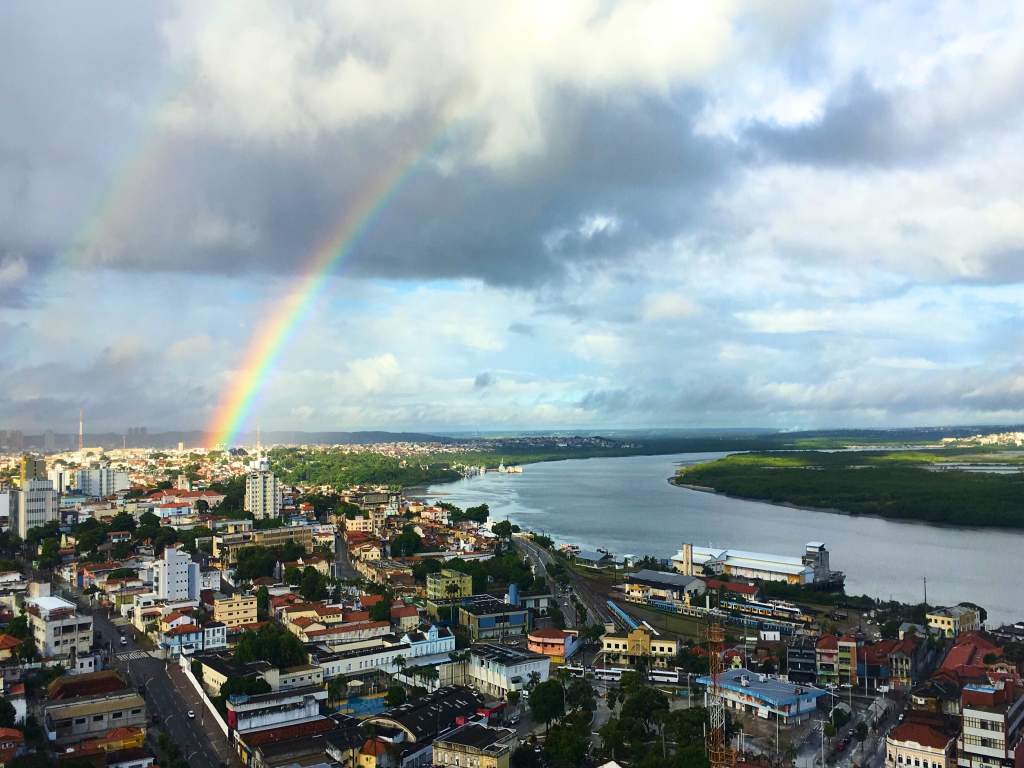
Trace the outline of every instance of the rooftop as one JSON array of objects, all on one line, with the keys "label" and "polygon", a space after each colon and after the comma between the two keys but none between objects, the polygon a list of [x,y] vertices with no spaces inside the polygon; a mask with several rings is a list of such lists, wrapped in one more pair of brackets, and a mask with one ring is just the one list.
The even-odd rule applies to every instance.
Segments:
[{"label": "rooftop", "polygon": [[511,749],[510,741],[515,735],[515,731],[508,728],[493,728],[475,723],[469,723],[437,739],[435,743],[458,745],[482,751],[496,753]]},{"label": "rooftop", "polygon": [[547,656],[525,650],[515,646],[510,646],[493,643],[477,643],[470,647],[471,653],[485,660],[506,665],[510,665],[533,661],[548,660]]},{"label": "rooftop", "polygon": [[490,595],[484,594],[480,595],[474,595],[465,599],[460,602],[461,607],[475,616],[508,613],[523,612],[527,609],[522,608],[518,608]]},{"label": "rooftop", "polygon": [[[776,708],[795,703],[798,697],[806,697],[817,698],[825,695],[825,691],[817,688],[791,683],[740,668],[727,670],[720,675],[720,685],[725,690],[752,696]],[[697,682],[707,686],[711,680],[706,676],[701,676]]]},{"label": "rooftop", "polygon": [[695,582],[699,584],[704,583],[699,579],[692,576],[688,576],[678,573],[656,571],[647,569],[644,569],[627,575],[627,581],[652,585],[666,585],[681,588],[685,588]]}]

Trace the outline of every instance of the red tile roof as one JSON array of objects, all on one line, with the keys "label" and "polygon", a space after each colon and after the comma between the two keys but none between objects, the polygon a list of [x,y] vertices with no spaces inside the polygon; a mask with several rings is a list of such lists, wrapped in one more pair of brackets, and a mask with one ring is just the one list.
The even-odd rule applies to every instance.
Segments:
[{"label": "red tile roof", "polygon": [[945,749],[955,737],[940,730],[931,724],[912,720],[906,720],[895,727],[890,734],[891,740],[899,742],[914,742],[920,745],[934,749]]}]

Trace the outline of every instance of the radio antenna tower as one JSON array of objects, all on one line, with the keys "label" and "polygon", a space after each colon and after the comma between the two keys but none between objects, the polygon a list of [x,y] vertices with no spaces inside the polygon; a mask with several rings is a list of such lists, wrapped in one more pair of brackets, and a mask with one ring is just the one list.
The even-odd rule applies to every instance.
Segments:
[{"label": "radio antenna tower", "polygon": [[723,670],[723,656],[724,630],[715,618],[710,618],[707,630],[707,638],[710,685],[707,691],[708,724],[705,736],[706,752],[711,768],[733,768],[735,756],[726,739],[725,712],[720,680]]}]

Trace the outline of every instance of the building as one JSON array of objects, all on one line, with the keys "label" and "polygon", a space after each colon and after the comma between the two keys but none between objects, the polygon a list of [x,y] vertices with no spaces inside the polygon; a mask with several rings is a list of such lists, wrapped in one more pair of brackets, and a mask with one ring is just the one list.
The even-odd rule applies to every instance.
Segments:
[{"label": "building", "polygon": [[786,651],[787,676],[790,682],[814,685],[817,678],[817,656],[814,639],[802,636],[794,636]]},{"label": "building", "polygon": [[509,638],[526,634],[529,626],[529,610],[515,607],[489,595],[475,595],[464,600],[458,607],[458,624],[465,628],[471,642]]},{"label": "building", "polygon": [[528,649],[532,652],[548,656],[553,664],[563,664],[575,654],[581,645],[577,632],[553,628],[541,628],[530,631],[528,638]]},{"label": "building", "polygon": [[[719,678],[719,684],[726,707],[767,719],[776,718],[783,726],[804,720],[817,712],[817,698],[827,695],[825,691],[816,688],[784,681],[739,668],[724,671]],[[707,686],[712,682],[708,676],[702,676],[695,682]]]},{"label": "building", "polygon": [[647,604],[675,610],[681,605],[689,605],[704,595],[706,588],[704,581],[691,575],[684,575],[680,573],[662,572],[650,570],[642,570],[626,575],[625,597],[628,602]]},{"label": "building", "polygon": [[962,632],[981,630],[982,626],[979,615],[979,611],[975,608],[963,605],[958,605],[947,608],[940,608],[928,613],[926,617],[928,626],[942,631],[946,637],[956,637]]},{"label": "building", "polygon": [[911,712],[889,732],[886,738],[886,768],[953,768],[956,764],[955,748],[956,744],[956,728],[950,726],[946,718],[918,712]]},{"label": "building", "polygon": [[858,641],[850,635],[845,635],[837,639],[836,674],[840,685],[847,684],[856,685],[858,680]]},{"label": "building", "polygon": [[548,679],[550,668],[550,658],[545,655],[524,650],[520,648],[492,643],[476,643],[469,648],[469,659],[466,670],[467,682],[475,687],[486,695],[504,700],[510,690],[522,690],[530,681],[532,675],[536,675],[537,682],[543,682]]},{"label": "building", "polygon": [[838,638],[833,635],[823,635],[816,641],[816,656],[817,678],[818,684],[823,686],[838,685],[838,657],[839,653]]},{"label": "building", "polygon": [[448,731],[460,721],[474,715],[485,703],[481,695],[467,688],[455,686],[446,686],[365,720],[364,725],[373,725],[375,729],[390,728],[403,734],[405,742],[427,744],[440,734]]},{"label": "building", "polygon": [[229,597],[222,596],[214,598],[213,607],[213,615],[214,621],[224,624],[228,628],[254,623],[258,621],[257,600],[256,595],[244,595],[237,593]]},{"label": "building", "polygon": [[283,496],[282,489],[277,479],[270,469],[269,459],[265,457],[259,457],[252,463],[246,477],[244,504],[245,511],[252,513],[257,520],[279,517],[283,502]]},{"label": "building", "polygon": [[511,754],[517,743],[516,732],[508,728],[494,728],[475,723],[468,723],[434,740],[432,747],[433,766],[464,766],[474,768],[509,768]]},{"label": "building", "polygon": [[727,575],[738,578],[785,582],[791,584],[809,584],[814,582],[815,568],[805,563],[803,557],[793,557],[755,552],[696,546],[686,542],[672,559],[676,571],[688,576],[706,575],[711,576]]},{"label": "building", "polygon": [[161,600],[195,600],[199,598],[200,586],[199,564],[192,561],[189,554],[175,547],[166,547],[163,558],[153,563],[153,591]]},{"label": "building", "polygon": [[988,684],[966,684],[961,693],[962,725],[961,734],[957,744],[957,764],[962,768],[1010,768],[1021,765],[1024,760],[1024,744],[1021,739],[1024,720],[1024,696],[1019,688],[1011,680]]},{"label": "building", "polygon": [[473,593],[472,579],[470,575],[449,569],[443,569],[436,573],[428,574],[426,578],[426,595],[427,599],[436,601],[441,600],[450,600],[470,597]]},{"label": "building", "polygon": [[30,597],[25,599],[26,612],[36,647],[41,655],[47,658],[75,657],[88,654],[92,645],[93,629],[93,620],[91,616],[77,614],[75,604],[61,598],[47,594],[37,597]]},{"label": "building", "polygon": [[106,463],[95,465],[91,468],[76,470],[75,475],[75,488],[85,496],[103,498],[127,489],[131,487],[128,472],[113,469]]},{"label": "building", "polygon": [[31,529],[58,520],[57,509],[57,494],[51,481],[47,479],[29,478],[23,482],[17,494],[11,497],[11,516],[10,529],[25,539]]},{"label": "building", "polygon": [[123,727],[145,727],[147,722],[145,700],[133,690],[125,688],[119,691],[71,698],[47,704],[44,708],[44,725],[49,741],[62,746],[105,735],[111,729]]},{"label": "building", "polygon": [[246,696],[230,697],[226,703],[227,715],[226,720],[229,729],[241,734],[251,731],[291,726],[323,719],[320,713],[320,703],[327,700],[327,691],[321,686],[308,686]]},{"label": "building", "polygon": [[580,549],[574,556],[573,560],[576,564],[587,567],[600,569],[612,567],[614,564],[614,558],[610,553],[592,550]]},{"label": "building", "polygon": [[615,667],[634,667],[639,659],[645,659],[651,667],[664,667],[673,666],[679,649],[677,640],[654,635],[648,628],[640,626],[628,632],[605,633],[602,637],[601,659],[604,665]]},{"label": "building", "polygon": [[28,481],[35,480],[47,480],[47,471],[45,459],[41,457],[31,456],[27,454],[21,457],[19,468],[19,476],[20,486],[24,488]]}]

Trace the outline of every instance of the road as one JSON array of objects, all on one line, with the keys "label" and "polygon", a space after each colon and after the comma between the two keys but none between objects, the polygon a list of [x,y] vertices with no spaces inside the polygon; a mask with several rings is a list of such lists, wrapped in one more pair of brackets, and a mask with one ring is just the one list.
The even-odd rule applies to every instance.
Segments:
[{"label": "road", "polygon": [[344,537],[341,533],[337,533],[335,537],[335,551],[336,555],[335,568],[335,578],[342,580],[354,580],[360,577],[355,570],[351,563]]},{"label": "road", "polygon": [[[554,556],[544,548],[527,539],[518,537],[513,540],[518,549],[526,554],[536,570],[546,578],[562,611],[567,628],[574,628],[577,624],[576,610],[567,595],[559,592],[555,581],[548,573],[548,567],[555,562]],[[577,596],[587,609],[587,624],[604,624],[605,618],[604,601],[589,588],[586,581],[567,568],[566,573]]]},{"label": "road", "polygon": [[[93,618],[94,630],[99,636],[97,643],[109,653],[112,664],[133,687],[144,686],[146,703],[150,717],[159,716],[159,724],[149,726],[150,733],[164,731],[181,751],[183,758],[194,768],[216,768],[223,765],[241,766],[240,760],[230,750],[226,738],[208,714],[198,694],[186,679],[178,666],[153,657],[149,651],[139,646],[134,639],[134,629],[125,626],[126,645],[121,646],[118,630],[102,609],[89,610]],[[82,607],[82,598],[65,591],[65,595],[76,597]],[[196,714],[193,720],[186,716],[190,709]]]}]

